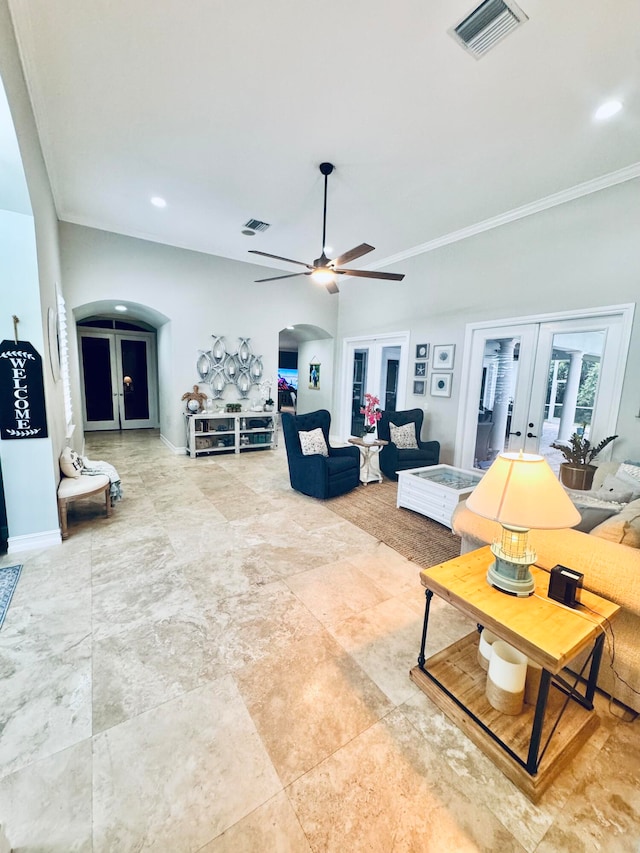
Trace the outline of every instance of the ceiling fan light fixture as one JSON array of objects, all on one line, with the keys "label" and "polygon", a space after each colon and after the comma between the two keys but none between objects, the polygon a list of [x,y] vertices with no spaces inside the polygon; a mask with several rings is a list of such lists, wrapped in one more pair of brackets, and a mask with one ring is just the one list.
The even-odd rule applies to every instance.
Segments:
[{"label": "ceiling fan light fixture", "polygon": [[612,117],[622,110],[622,104],[619,100],[615,99],[604,103],[594,112],[594,118],[598,121],[603,121]]},{"label": "ceiling fan light fixture", "polygon": [[332,284],[336,282],[336,276],[334,271],[328,267],[319,267],[314,269],[311,275],[312,280],[319,285],[325,286],[328,284]]}]

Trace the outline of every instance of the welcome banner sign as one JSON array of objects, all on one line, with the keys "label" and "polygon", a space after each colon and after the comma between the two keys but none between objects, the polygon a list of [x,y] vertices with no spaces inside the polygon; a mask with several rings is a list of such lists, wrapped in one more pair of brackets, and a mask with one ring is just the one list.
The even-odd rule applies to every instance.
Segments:
[{"label": "welcome banner sign", "polygon": [[48,437],[47,429],[42,362],[41,357],[29,342],[23,341],[4,340],[0,345],[0,439],[27,439]]}]

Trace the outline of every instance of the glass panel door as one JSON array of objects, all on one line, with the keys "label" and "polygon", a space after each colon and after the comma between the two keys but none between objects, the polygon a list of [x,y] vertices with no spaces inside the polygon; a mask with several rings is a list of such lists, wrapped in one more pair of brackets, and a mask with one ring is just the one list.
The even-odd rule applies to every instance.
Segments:
[{"label": "glass panel door", "polygon": [[382,357],[381,386],[380,393],[377,395],[381,401],[381,408],[387,411],[397,411],[397,406],[398,384],[400,360],[400,347],[394,346],[385,346],[382,350]]},{"label": "glass panel door", "polygon": [[369,393],[380,400],[380,408],[393,411],[404,408],[408,359],[408,333],[366,339],[356,339],[346,342],[345,370],[347,378],[344,387],[342,422],[342,434],[346,436],[362,436],[364,425],[364,418],[359,410],[364,406],[365,394]]},{"label": "glass panel door", "polygon": [[353,370],[352,391],[351,414],[351,435],[356,436],[362,435],[364,428],[364,415],[360,414],[360,410],[364,405],[364,396],[366,392],[367,384],[367,366],[369,354],[369,350],[366,348],[362,349],[356,349],[353,354]]},{"label": "glass panel door", "polygon": [[123,406],[123,427],[130,426],[133,421],[148,421],[150,415],[149,404],[147,340],[125,339],[120,339],[121,384],[121,391]]},{"label": "glass panel door", "polygon": [[120,426],[117,409],[117,396],[114,390],[113,378],[115,366],[111,335],[102,336],[94,334],[88,335],[82,334],[81,338],[82,372],[82,381],[85,415],[85,428],[89,430],[116,429]]},{"label": "glass panel door", "polygon": [[153,334],[117,332],[98,332],[82,329],[80,337],[82,385],[86,430],[101,430],[143,428],[158,426],[157,403],[157,385],[155,377],[155,357],[154,338]]},{"label": "glass panel door", "polygon": [[517,451],[524,448],[523,423],[526,419],[529,407],[528,389],[533,368],[535,352],[535,330],[532,325],[511,328],[487,329],[477,333],[473,339],[474,355],[473,361],[474,371],[470,384],[474,390],[469,392],[477,401],[473,415],[469,406],[469,425],[465,437],[467,467],[486,469],[500,452],[506,450]]},{"label": "glass panel door", "polygon": [[615,422],[611,418],[611,412],[615,407],[615,374],[621,342],[621,322],[612,316],[579,320],[540,324],[538,354],[531,392],[530,421],[539,424],[540,429],[535,429],[536,441],[526,446],[532,453],[534,448],[543,455],[556,473],[564,459],[561,452],[550,447],[556,440],[565,444],[574,432],[583,431],[590,440],[596,443],[614,431]]},{"label": "glass panel door", "polygon": [[460,467],[487,469],[498,453],[505,450],[542,454],[556,472],[563,459],[561,452],[549,447],[553,441],[565,441],[578,429],[583,429],[594,443],[614,432],[622,378],[621,368],[626,356],[623,345],[626,317],[622,312],[605,315],[473,330],[471,339],[467,385],[458,435],[462,438],[461,454],[455,454]]}]

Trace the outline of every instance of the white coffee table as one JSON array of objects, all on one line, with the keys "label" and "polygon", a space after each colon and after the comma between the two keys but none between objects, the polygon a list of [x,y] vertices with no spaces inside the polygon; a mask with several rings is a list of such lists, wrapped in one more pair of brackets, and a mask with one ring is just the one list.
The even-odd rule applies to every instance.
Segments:
[{"label": "white coffee table", "polygon": [[462,469],[444,464],[405,470],[398,473],[397,506],[411,509],[451,528],[451,519],[456,506],[470,494],[483,477],[482,472]]}]

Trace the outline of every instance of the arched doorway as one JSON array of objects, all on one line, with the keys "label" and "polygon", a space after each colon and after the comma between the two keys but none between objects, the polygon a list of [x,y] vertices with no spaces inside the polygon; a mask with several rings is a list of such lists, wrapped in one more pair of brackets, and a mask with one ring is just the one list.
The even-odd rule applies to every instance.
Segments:
[{"label": "arched doorway", "polygon": [[155,428],[159,426],[158,377],[156,334],[157,312],[140,305],[119,303],[120,308],[116,309],[114,304],[94,303],[75,310],[77,332],[79,375],[84,427],[84,431],[101,430]]},{"label": "arched doorway", "polygon": [[324,408],[331,410],[333,397],[334,351],[334,340],[331,334],[321,327],[308,324],[298,324],[285,327],[279,332],[278,386],[278,410],[296,411],[302,413]]}]

